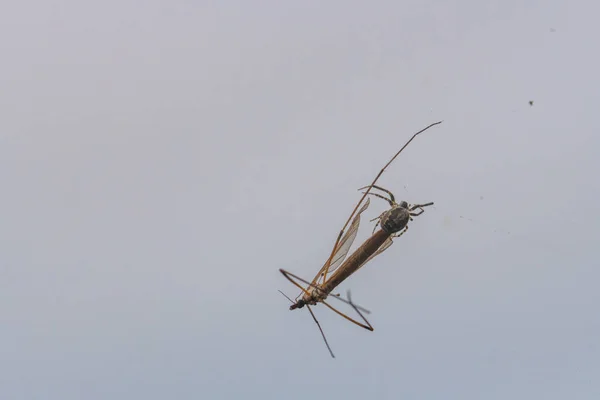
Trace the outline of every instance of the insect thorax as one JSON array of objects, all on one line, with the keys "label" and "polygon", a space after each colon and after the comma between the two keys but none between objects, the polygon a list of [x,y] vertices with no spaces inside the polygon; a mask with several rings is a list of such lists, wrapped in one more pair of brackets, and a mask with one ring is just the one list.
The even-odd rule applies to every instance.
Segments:
[{"label": "insect thorax", "polygon": [[409,222],[410,216],[408,209],[400,206],[397,206],[387,211],[386,211],[381,215],[380,224],[383,230],[387,233],[391,234],[396,233],[404,229]]},{"label": "insect thorax", "polygon": [[315,287],[311,287],[308,289],[308,293],[309,294],[305,293],[302,298],[305,302],[306,303],[310,305],[314,305],[319,302],[326,299],[327,298],[327,294],[321,290]]}]

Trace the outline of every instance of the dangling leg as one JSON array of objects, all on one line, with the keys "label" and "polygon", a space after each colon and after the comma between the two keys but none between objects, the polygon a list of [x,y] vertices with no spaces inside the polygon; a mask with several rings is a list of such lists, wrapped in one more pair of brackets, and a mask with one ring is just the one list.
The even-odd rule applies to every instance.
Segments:
[{"label": "dangling leg", "polygon": [[370,328],[369,330],[371,331],[375,330],[374,329],[370,324],[368,321],[362,314],[352,301],[351,298],[351,293],[349,289],[347,292],[347,297],[350,304],[356,312],[361,318]]},{"label": "dangling leg", "polygon": [[296,286],[302,290],[303,294],[308,294],[308,291],[299,284],[294,280],[291,277],[303,282],[308,283],[308,282],[297,276],[289,272],[282,269],[278,270],[291,282]]},{"label": "dangling leg", "polygon": [[356,310],[366,324],[366,325],[359,322],[341,312],[330,305],[327,302],[323,301],[321,302],[333,311],[344,318],[365,329],[372,331],[374,330],[373,328],[363,315],[358,311],[358,307],[354,305],[351,301],[345,301],[349,304]]},{"label": "dangling leg", "polygon": [[336,358],[335,357],[329,345],[323,330],[322,329],[319,322],[308,304],[307,307],[313,319],[317,325],[322,335],[324,341],[329,351],[332,358]]}]

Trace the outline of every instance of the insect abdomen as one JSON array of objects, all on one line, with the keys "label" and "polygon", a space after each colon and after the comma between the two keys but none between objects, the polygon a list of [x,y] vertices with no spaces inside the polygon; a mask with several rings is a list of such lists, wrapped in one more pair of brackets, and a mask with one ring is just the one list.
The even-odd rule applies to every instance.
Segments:
[{"label": "insect abdomen", "polygon": [[321,288],[322,291],[328,294],[341,283],[359,268],[360,268],[365,261],[389,238],[389,234],[382,230],[378,230],[347,258],[344,262],[331,276]]}]

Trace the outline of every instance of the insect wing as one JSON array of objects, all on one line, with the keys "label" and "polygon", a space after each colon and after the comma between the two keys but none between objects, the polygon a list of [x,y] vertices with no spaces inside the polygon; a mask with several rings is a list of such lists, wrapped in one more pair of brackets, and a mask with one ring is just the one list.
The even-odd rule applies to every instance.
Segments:
[{"label": "insect wing", "polygon": [[336,251],[331,259],[332,260],[326,273],[329,274],[336,270],[344,261],[356,237],[360,223],[360,217],[361,213],[365,211],[369,206],[371,200],[367,198],[367,200],[363,206],[358,212],[354,218],[349,228],[340,241],[338,247]]}]

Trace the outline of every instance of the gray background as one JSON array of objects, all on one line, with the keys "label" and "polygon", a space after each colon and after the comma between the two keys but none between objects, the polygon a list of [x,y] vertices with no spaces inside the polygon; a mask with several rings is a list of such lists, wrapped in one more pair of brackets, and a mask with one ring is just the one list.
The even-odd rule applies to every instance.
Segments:
[{"label": "gray background", "polygon": [[[197,1],[5,2],[0,13],[0,216],[0,398],[7,399],[203,399],[211,398],[600,399],[600,328],[598,282],[598,113],[599,107],[597,1],[462,1],[355,2]],[[386,161],[415,131],[439,119],[445,122],[417,138],[379,181],[410,202],[436,201],[391,248],[339,287],[352,290],[355,301],[372,310],[373,333],[351,325],[320,305],[315,309],[338,358],[332,361],[307,311],[290,311],[278,288],[293,296],[296,292],[277,270],[282,267],[308,278],[324,263],[339,229],[360,197],[356,188],[369,183]],[[363,221],[375,217],[387,206],[374,200]],[[357,242],[367,237],[373,225],[364,223]]]}]

